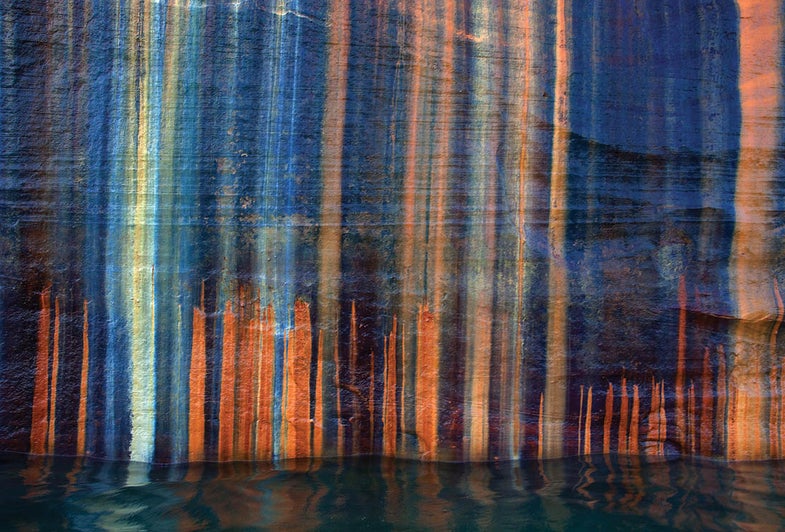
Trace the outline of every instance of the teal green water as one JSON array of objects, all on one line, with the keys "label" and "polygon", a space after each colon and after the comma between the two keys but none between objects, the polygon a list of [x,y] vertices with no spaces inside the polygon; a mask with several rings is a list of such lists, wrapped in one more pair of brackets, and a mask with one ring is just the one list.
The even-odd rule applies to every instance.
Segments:
[{"label": "teal green water", "polygon": [[158,466],[61,458],[47,459],[4,455],[0,460],[0,523],[4,529],[163,530],[229,529],[414,530],[446,529],[467,530],[654,530],[658,529],[709,530],[765,530],[785,528],[785,462],[727,463],[691,460],[650,463],[620,461],[598,458],[481,465],[433,464],[365,458],[349,460],[271,464],[204,464],[188,466]]}]

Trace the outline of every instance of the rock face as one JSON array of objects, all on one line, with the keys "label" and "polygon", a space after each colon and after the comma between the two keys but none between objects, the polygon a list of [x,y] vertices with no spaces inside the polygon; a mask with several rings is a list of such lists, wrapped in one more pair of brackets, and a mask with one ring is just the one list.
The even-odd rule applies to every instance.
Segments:
[{"label": "rock face", "polygon": [[523,0],[128,0],[7,0],[0,10],[0,449],[45,454],[75,454],[144,461],[261,460],[374,453],[431,460],[493,460],[598,453],[719,456],[734,459],[785,458],[783,306],[785,213],[783,5],[775,0],[590,2]]}]

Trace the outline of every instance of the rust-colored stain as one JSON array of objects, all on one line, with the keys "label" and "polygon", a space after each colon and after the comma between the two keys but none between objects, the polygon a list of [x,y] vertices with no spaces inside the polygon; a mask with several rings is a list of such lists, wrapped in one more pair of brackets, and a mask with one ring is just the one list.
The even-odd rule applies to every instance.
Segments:
[{"label": "rust-colored stain", "polygon": [[437,460],[438,403],[439,363],[439,355],[438,346],[433,343],[436,324],[434,318],[427,305],[420,305],[417,322],[417,370],[415,386],[416,408],[416,429],[418,440],[420,444],[420,457],[425,460]]},{"label": "rust-colored stain", "polygon": [[236,315],[233,310],[231,302],[227,302],[224,310],[221,373],[219,414],[218,457],[219,461],[231,461],[234,455],[235,419],[236,353],[237,349],[236,326]]},{"label": "rust-colored stain", "polygon": [[275,345],[275,327],[276,319],[273,305],[268,305],[263,312],[260,327],[260,349],[258,355],[258,389],[256,401],[257,409],[255,458],[262,460],[269,460],[273,454],[273,403],[274,399],[273,388]]},{"label": "rust-colored stain", "polygon": [[618,453],[621,455],[625,455],[629,454],[628,436],[629,412],[629,401],[626,377],[622,377],[620,392],[621,394],[621,398],[619,422],[618,437]]},{"label": "rust-colored stain", "polygon": [[633,399],[631,416],[630,419],[629,432],[628,455],[637,456],[640,454],[640,442],[639,438],[640,416],[639,387],[637,384],[633,386]]},{"label": "rust-colored stain", "polygon": [[312,425],[310,417],[310,376],[312,345],[310,310],[307,303],[297,299],[294,310],[294,329],[289,331],[285,365],[284,385],[285,403],[284,416],[285,430],[281,432],[286,438],[285,453],[285,458],[302,458],[311,456],[311,437]]},{"label": "rust-colored stain", "polygon": [[383,443],[382,454],[386,456],[395,456],[397,445],[397,375],[396,352],[397,324],[397,317],[393,317],[392,329],[389,335],[385,337],[384,346],[384,364],[382,417],[383,433]]},{"label": "rust-colored stain", "polygon": [[324,338],[322,330],[318,331],[317,350],[317,361],[316,386],[314,392],[314,417],[312,446],[314,454],[320,456],[325,453],[324,446],[324,394],[322,385],[323,373],[323,368]]},{"label": "rust-colored stain", "polygon": [[237,364],[237,423],[236,447],[234,455],[239,460],[250,460],[253,456],[252,449],[253,425],[255,410],[254,393],[254,368],[259,348],[260,321],[258,300],[250,301],[247,293],[240,293],[241,302],[239,319],[240,325],[240,331],[239,348]]},{"label": "rust-colored stain", "polygon": [[55,298],[55,307],[54,328],[52,348],[52,365],[50,383],[49,416],[49,425],[47,433],[47,454],[51,455],[55,454],[56,418],[57,397],[59,373],[60,351],[60,302],[59,298]]},{"label": "rust-colored stain", "polygon": [[686,279],[684,275],[679,276],[678,293],[679,316],[677,337],[678,345],[675,387],[675,395],[676,437],[678,442],[683,446],[686,442],[686,414],[684,397],[685,381],[685,372],[687,341],[686,339],[687,317],[687,302]]},{"label": "rust-colored stain", "polygon": [[193,309],[193,323],[191,357],[189,372],[189,404],[188,445],[188,457],[190,462],[203,461],[205,457],[204,451],[205,433],[205,397],[206,351],[205,339],[206,315],[203,307]]},{"label": "rust-colored stain", "polygon": [[76,449],[77,455],[82,456],[86,454],[86,434],[89,367],[90,361],[89,336],[89,322],[88,301],[84,299],[83,304],[82,339],[82,356],[80,372],[80,383],[79,402],[77,424],[77,442]]},{"label": "rust-colored stain", "polygon": [[32,417],[30,439],[30,454],[45,454],[46,450],[49,408],[49,359],[51,312],[51,290],[47,287],[40,296],[41,306],[38,322],[37,351],[35,370],[34,391],[32,409]]},{"label": "rust-colored stain", "polygon": [[590,386],[587,393],[587,398],[586,413],[584,429],[584,443],[583,454],[588,456],[592,454],[592,410],[593,388]]},{"label": "rust-colored stain", "polygon": [[603,454],[609,454],[611,449],[611,432],[614,409],[613,402],[614,404],[614,389],[612,383],[609,382],[606,395],[605,408],[605,413],[603,429]]},{"label": "rust-colored stain", "polygon": [[693,455],[741,460],[785,459],[785,390],[781,231],[784,24],[781,2],[761,0],[703,4],[691,12],[620,2],[598,4],[437,0],[373,1],[365,8],[340,0],[272,12],[260,2],[215,2],[207,11],[173,1],[130,2],[125,10],[90,1],[29,10],[14,3],[0,13],[3,120],[4,232],[0,239],[5,279],[0,300],[0,442],[7,450],[137,460],[242,461],[371,454],[429,460],[551,459],[568,453],[664,456]]}]

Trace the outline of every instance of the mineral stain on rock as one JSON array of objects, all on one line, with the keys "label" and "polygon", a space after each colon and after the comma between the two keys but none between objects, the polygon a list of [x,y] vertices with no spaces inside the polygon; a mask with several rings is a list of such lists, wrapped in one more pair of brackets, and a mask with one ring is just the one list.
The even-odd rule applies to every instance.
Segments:
[{"label": "mineral stain on rock", "polygon": [[783,7],[779,1],[716,1],[688,9],[680,0],[637,2],[438,0],[288,1],[142,0],[115,2],[4,2],[0,8],[0,330],[0,449],[36,454],[84,455],[149,462],[263,460],[371,454],[453,462],[598,454],[695,455],[741,459],[785,458],[783,382],[781,214],[783,207]]}]

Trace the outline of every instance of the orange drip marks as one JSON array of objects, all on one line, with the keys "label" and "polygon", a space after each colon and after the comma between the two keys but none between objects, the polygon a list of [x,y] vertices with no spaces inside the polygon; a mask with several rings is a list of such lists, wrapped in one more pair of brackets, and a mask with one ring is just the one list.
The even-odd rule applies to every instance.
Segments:
[{"label": "orange drip marks", "polygon": [[610,454],[611,444],[611,430],[613,414],[613,396],[614,392],[612,383],[609,382],[606,396],[603,441],[603,454],[607,455]]},{"label": "orange drip marks", "polygon": [[188,456],[190,462],[204,461],[205,417],[205,389],[206,367],[206,347],[205,338],[206,316],[203,308],[193,308],[193,316],[191,358],[189,373],[189,397]]},{"label": "orange drip marks", "polygon": [[86,452],[86,429],[87,407],[88,380],[89,360],[89,332],[88,309],[88,302],[84,299],[83,306],[83,320],[82,355],[80,381],[80,389],[78,413],[77,426],[77,442],[76,455],[83,456]]},{"label": "orange drip marks", "polygon": [[400,415],[399,415],[401,431],[403,434],[407,433],[406,416],[407,412],[406,408],[407,400],[407,384],[406,375],[409,362],[408,361],[406,347],[406,328],[405,323],[402,323],[401,328],[401,361],[400,365],[401,369],[400,411]]},{"label": "orange drip marks", "polygon": [[543,457],[543,418],[544,398],[544,394],[541,392],[539,401],[538,418],[538,439],[537,456],[540,461]]},{"label": "orange drip marks", "polygon": [[293,416],[293,405],[290,399],[291,394],[289,387],[293,384],[290,382],[291,378],[290,360],[294,357],[291,352],[294,340],[294,330],[289,330],[285,333],[284,344],[283,377],[283,387],[282,416],[280,430],[281,441],[280,446],[280,451],[282,458],[294,458],[296,451],[296,438],[293,425],[290,421]]},{"label": "orange drip marks", "polygon": [[712,438],[713,434],[712,425],[714,413],[713,408],[712,377],[712,372],[710,362],[710,355],[709,348],[705,347],[704,354],[702,376],[701,406],[700,419],[699,442],[699,451],[702,456],[710,456],[712,453]]},{"label": "orange drip marks", "polygon": [[273,433],[272,429],[273,417],[273,380],[275,349],[275,314],[272,305],[268,305],[263,312],[260,328],[260,348],[257,355],[259,359],[258,365],[259,378],[258,383],[256,421],[256,444],[255,457],[260,460],[268,460],[272,458],[273,444]]},{"label": "orange drip marks", "polygon": [[647,454],[657,455],[659,450],[659,401],[660,397],[659,390],[659,386],[652,376],[651,389],[651,405],[649,415],[647,421],[647,442],[648,444],[645,450]]},{"label": "orange drip marks", "polygon": [[341,385],[340,372],[340,361],[337,336],[334,341],[333,352],[333,358],[335,370],[334,374],[334,378],[336,394],[336,417],[338,425],[337,428],[337,441],[336,445],[337,449],[336,453],[339,457],[344,455],[345,439],[345,429],[342,417]]},{"label": "orange drip marks", "polygon": [[285,382],[286,398],[286,458],[302,458],[310,456],[311,431],[310,408],[310,376],[312,341],[310,310],[308,304],[298,299],[295,303],[294,316],[294,330],[289,332],[289,343],[287,351]]},{"label": "orange drip marks", "polygon": [[442,162],[451,158],[450,141],[453,130],[452,118],[453,110],[455,14],[455,0],[445,0],[443,18],[445,37],[440,41],[442,57],[440,82],[436,84],[437,107],[435,111],[433,133],[435,135],[433,161],[438,161],[432,171],[433,176],[430,188],[430,206],[429,249],[428,253],[433,259],[431,285],[433,290],[432,299],[435,313],[439,315],[445,288],[445,252],[448,244],[445,219],[447,213],[446,202],[446,193],[449,189],[450,165]]},{"label": "orange drip marks", "polygon": [[686,280],[684,274],[679,277],[678,296],[679,311],[678,332],[678,340],[677,369],[675,387],[676,410],[675,412],[677,433],[676,437],[679,443],[685,445],[685,428],[686,430],[684,397],[685,379],[686,341],[686,319],[687,315],[686,311],[687,299]]},{"label": "orange drip marks", "polygon": [[313,433],[313,447],[314,455],[319,456],[324,456],[324,450],[323,420],[324,416],[324,399],[322,382],[323,376],[323,331],[320,330],[318,335],[317,356],[317,369],[315,393],[315,403]]},{"label": "orange drip marks", "polygon": [[434,316],[429,310],[427,305],[421,305],[419,309],[417,323],[417,366],[415,387],[416,415],[416,431],[420,449],[421,458],[427,460],[435,460],[437,456],[438,391],[439,381],[439,370],[438,347],[434,340],[436,335],[436,324]]},{"label": "orange drip marks", "polygon": [[585,391],[584,389],[584,385],[580,385],[580,401],[579,405],[578,428],[578,439],[577,444],[578,454],[581,454],[583,448],[582,445],[582,424],[583,418],[584,396]]},{"label": "orange drip marks", "polygon": [[658,418],[659,424],[659,428],[658,433],[660,437],[658,449],[658,453],[660,456],[664,456],[664,443],[667,439],[667,420],[665,406],[664,381],[661,381],[659,387],[659,414]]},{"label": "orange drip marks", "polygon": [[588,456],[592,454],[591,445],[592,436],[591,432],[592,412],[592,403],[593,387],[590,386],[587,394],[587,399],[585,421],[584,429],[583,454]]},{"label": "orange drip marks", "polygon": [[640,410],[639,399],[639,389],[638,385],[633,385],[633,397],[632,412],[630,422],[629,433],[628,454],[635,456],[640,455],[639,440],[639,434],[640,418],[639,414]]},{"label": "orange drip marks", "polygon": [[262,340],[261,336],[263,315],[263,311],[261,307],[261,294],[259,290],[253,302],[252,323],[252,339],[253,347],[251,351],[251,356],[249,372],[251,373],[251,387],[249,401],[249,406],[251,413],[251,421],[249,429],[249,452],[253,460],[257,455],[258,416],[259,404],[258,400],[261,383],[261,344]]},{"label": "orange drip marks", "polygon": [[628,443],[629,403],[626,378],[622,376],[621,391],[620,417],[618,433],[618,453],[621,455],[625,455],[629,454],[628,447]]},{"label": "orange drip marks", "polygon": [[48,400],[49,378],[49,355],[51,308],[51,289],[47,287],[41,295],[41,309],[38,324],[36,369],[35,373],[30,442],[30,454],[45,454],[46,448],[46,436],[48,425]]},{"label": "orange drip marks", "polygon": [[393,317],[393,321],[392,330],[388,338],[385,339],[385,362],[383,382],[384,389],[383,392],[382,418],[383,428],[383,455],[388,456],[396,456],[397,428],[397,410],[396,391],[397,381],[396,348],[397,326],[397,317]]},{"label": "orange drip marks", "polygon": [[49,424],[47,438],[47,453],[51,455],[55,454],[56,419],[57,389],[59,373],[59,355],[60,333],[60,302],[59,298],[55,298],[54,334],[52,352],[52,369],[50,379]]},{"label": "orange drip marks", "polygon": [[695,441],[695,423],[696,419],[695,412],[695,393],[694,382],[691,382],[688,392],[688,416],[687,425],[688,429],[687,436],[688,448],[691,455],[694,455],[696,450]]},{"label": "orange drip marks", "polygon": [[239,353],[237,363],[237,412],[236,447],[233,458],[239,460],[248,460],[252,458],[251,447],[253,430],[254,404],[253,398],[254,384],[253,378],[256,355],[258,350],[259,322],[254,303],[248,301],[247,291],[240,291],[240,330]]},{"label": "orange drip marks", "polygon": [[235,402],[236,326],[236,316],[232,310],[231,302],[227,301],[224,314],[220,394],[219,411],[218,461],[228,461],[233,459],[234,452]]}]

